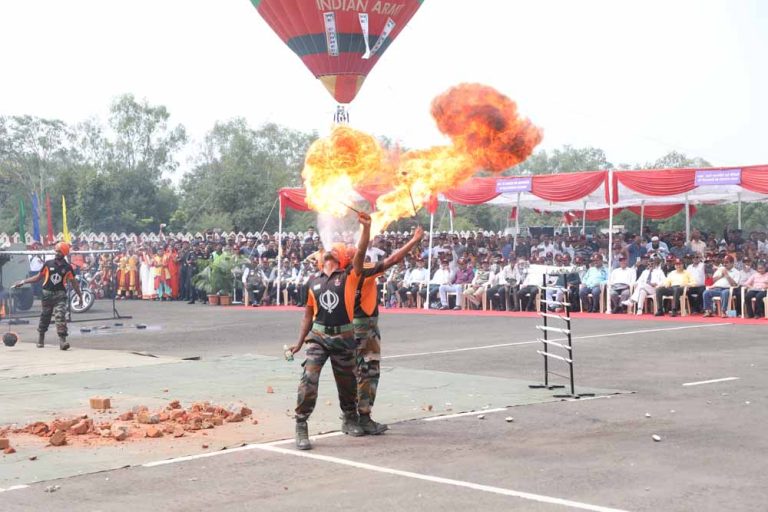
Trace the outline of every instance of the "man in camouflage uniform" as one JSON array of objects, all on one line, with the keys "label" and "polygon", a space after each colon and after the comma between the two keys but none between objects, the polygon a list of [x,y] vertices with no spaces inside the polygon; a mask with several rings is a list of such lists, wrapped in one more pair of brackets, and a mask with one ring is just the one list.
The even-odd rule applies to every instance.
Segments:
[{"label": "man in camouflage uniform", "polygon": [[388,430],[388,426],[371,420],[371,412],[375,399],[380,375],[381,339],[378,323],[378,308],[379,302],[377,279],[387,270],[403,260],[408,253],[416,246],[423,236],[423,230],[419,225],[407,244],[384,260],[364,269],[362,278],[359,282],[355,300],[354,325],[354,334],[357,345],[356,353],[357,375],[357,408],[360,426],[365,434],[378,435]]},{"label": "man in camouflage uniform", "polygon": [[326,361],[330,358],[336,382],[340,405],[343,415],[342,432],[355,436],[365,435],[358,423],[356,379],[356,345],[352,322],[354,316],[355,298],[359,280],[363,273],[363,263],[370,236],[370,216],[361,212],[358,219],[363,228],[351,269],[345,269],[349,258],[344,244],[337,244],[323,255],[323,268],[307,282],[308,292],[307,303],[298,341],[290,350],[294,354],[299,351],[304,343],[308,344],[306,359],[302,365],[304,369],[299,385],[296,411],[296,447],[301,450],[312,449],[308,436],[308,419],[316,405],[320,373]]},{"label": "man in camouflage uniform", "polygon": [[14,284],[14,288],[16,288],[42,280],[42,311],[38,328],[39,335],[37,347],[43,349],[45,336],[53,315],[59,339],[59,346],[61,350],[68,350],[70,346],[66,339],[68,334],[66,322],[66,313],[68,296],[66,286],[70,281],[80,301],[83,300],[81,291],[77,282],[74,277],[74,269],[65,259],[70,251],[70,245],[62,242],[55,245],[55,258],[46,262],[40,272],[34,276]]}]

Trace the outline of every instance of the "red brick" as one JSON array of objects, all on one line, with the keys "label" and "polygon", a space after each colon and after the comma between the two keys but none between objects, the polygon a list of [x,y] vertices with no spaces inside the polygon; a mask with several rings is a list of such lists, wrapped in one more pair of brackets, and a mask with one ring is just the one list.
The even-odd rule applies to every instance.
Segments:
[{"label": "red brick", "polygon": [[173,433],[173,435],[175,438],[179,438],[184,436],[184,430],[180,428],[176,428]]},{"label": "red brick", "polygon": [[170,409],[180,409],[181,407],[180,401],[178,400],[173,400],[168,404],[167,408]]},{"label": "red brick", "polygon": [[89,432],[93,427],[91,419],[86,419],[80,421],[71,427],[68,432],[73,435],[83,435]]},{"label": "red brick", "polygon": [[12,454],[16,453],[16,450],[12,447],[9,446],[3,450],[6,455]]},{"label": "red brick", "polygon": [[242,416],[241,416],[238,414],[233,414],[232,416],[228,417],[226,421],[229,422],[242,422],[243,420]]},{"label": "red brick", "polygon": [[49,441],[52,446],[61,446],[67,444],[66,433],[62,430],[58,430],[50,437]]},{"label": "red brick", "polygon": [[218,416],[214,416],[211,420],[211,421],[215,426],[219,426],[223,425],[224,420],[222,417]]},{"label": "red brick", "polygon": [[151,414],[147,411],[140,411],[136,417],[138,422],[142,424],[156,424],[160,422],[159,416],[156,414]]},{"label": "red brick", "polygon": [[133,420],[135,415],[132,411],[131,411],[123,413],[119,416],[118,417],[119,420],[124,421],[129,421]]},{"label": "red brick", "polygon": [[145,432],[145,436],[149,438],[158,438],[163,436],[163,435],[162,431],[157,428],[158,427],[150,426]]},{"label": "red brick", "polygon": [[169,415],[170,420],[182,420],[185,415],[186,417],[186,413],[187,412],[182,409],[172,409]]},{"label": "red brick", "polygon": [[198,417],[196,418],[190,418],[188,421],[186,428],[188,430],[194,431],[195,430],[200,430],[202,427],[202,419]]},{"label": "red brick", "polygon": [[37,422],[31,425],[30,433],[34,435],[41,436],[45,436],[49,431],[49,427],[46,423],[42,422]]},{"label": "red brick", "polygon": [[97,409],[102,410],[111,408],[111,401],[109,398],[95,397],[90,397],[90,407],[93,409]]},{"label": "red brick", "polygon": [[128,428],[125,426],[117,425],[113,425],[110,430],[113,438],[118,441],[124,441],[128,436]]},{"label": "red brick", "polygon": [[0,438],[0,449],[4,449],[3,450],[9,447],[10,445],[9,440],[6,438]]},{"label": "red brick", "polygon": [[269,394],[273,394],[274,392],[273,388],[271,386],[267,386],[266,391]]},{"label": "red brick", "polygon": [[56,419],[51,425],[50,430],[55,431],[59,430],[66,431],[80,420],[74,419]]},{"label": "red brick", "polygon": [[209,445],[207,444],[203,444],[202,447],[204,449],[208,449]]}]

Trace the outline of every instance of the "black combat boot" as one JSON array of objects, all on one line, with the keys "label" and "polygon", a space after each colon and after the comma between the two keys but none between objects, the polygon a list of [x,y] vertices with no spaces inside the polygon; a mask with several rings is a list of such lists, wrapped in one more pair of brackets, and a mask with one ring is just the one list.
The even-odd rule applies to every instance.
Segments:
[{"label": "black combat boot", "polygon": [[60,350],[66,351],[70,348],[70,344],[67,341],[65,336],[59,336],[59,346]]},{"label": "black combat boot", "polygon": [[358,423],[358,416],[356,412],[346,412],[345,411],[341,428],[342,432],[351,436],[355,437],[364,436],[365,433]]},{"label": "black combat boot", "polygon": [[388,430],[388,425],[379,423],[371,419],[370,415],[365,415],[361,414],[359,420],[359,425],[362,429],[365,434],[370,435],[379,435],[383,433]]},{"label": "black combat boot", "polygon": [[308,450],[313,449],[309,439],[308,434],[308,425],[306,421],[296,421],[296,436],[295,440],[296,446],[299,450]]},{"label": "black combat boot", "polygon": [[43,332],[39,332],[39,335],[37,344],[37,348],[44,348],[45,333]]}]

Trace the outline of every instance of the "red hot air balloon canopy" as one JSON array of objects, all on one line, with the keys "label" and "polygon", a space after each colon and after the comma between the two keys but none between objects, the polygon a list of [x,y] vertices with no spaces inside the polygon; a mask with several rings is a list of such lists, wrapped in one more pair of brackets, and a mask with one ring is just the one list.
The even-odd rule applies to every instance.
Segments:
[{"label": "red hot air balloon canopy", "polygon": [[352,101],[360,89],[366,77],[382,55],[407,24],[424,0],[396,0],[390,1],[368,0],[250,0],[261,15],[282,40],[299,56],[307,67],[323,84],[337,101],[345,104]]}]

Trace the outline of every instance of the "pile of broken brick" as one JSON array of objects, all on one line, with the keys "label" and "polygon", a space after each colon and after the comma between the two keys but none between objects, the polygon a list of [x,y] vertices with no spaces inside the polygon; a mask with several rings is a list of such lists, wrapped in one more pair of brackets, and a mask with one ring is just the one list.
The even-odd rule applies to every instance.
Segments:
[{"label": "pile of broken brick", "polygon": [[[172,400],[161,410],[150,411],[148,407],[141,405],[133,407],[131,411],[120,414],[116,419],[107,421],[96,421],[84,414],[75,418],[59,418],[49,422],[34,422],[22,428],[0,430],[0,445],[6,454],[16,453],[7,440],[7,434],[27,434],[48,439],[49,446],[62,446],[67,444],[68,437],[85,439],[102,438],[106,440],[123,441],[129,439],[158,438],[168,435],[178,438],[189,432],[215,428],[224,424],[241,422],[252,416],[252,410],[242,403],[234,403],[225,408],[208,402],[195,402],[185,410],[178,400]],[[110,407],[109,399],[91,399],[91,406],[101,412],[106,412]],[[258,420],[252,420],[253,424],[258,424]]]}]

